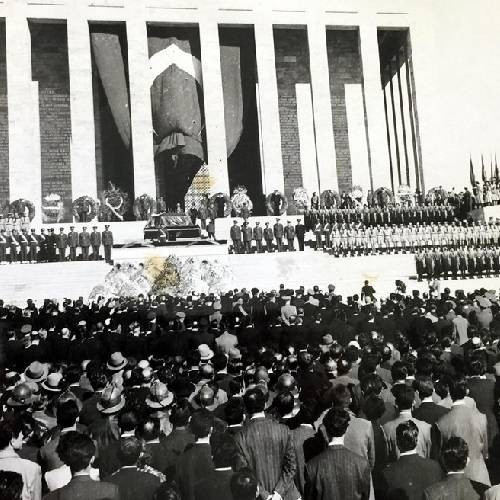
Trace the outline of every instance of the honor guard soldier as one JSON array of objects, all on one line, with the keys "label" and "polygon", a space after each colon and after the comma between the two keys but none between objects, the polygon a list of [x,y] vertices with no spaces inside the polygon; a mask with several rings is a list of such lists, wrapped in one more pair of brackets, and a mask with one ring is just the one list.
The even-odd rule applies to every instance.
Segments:
[{"label": "honor guard soldier", "polygon": [[100,255],[101,237],[101,233],[97,231],[97,226],[93,226],[92,231],[90,235],[90,239],[92,248],[92,259],[96,261],[100,259]]},{"label": "honor guard soldier", "polygon": [[234,253],[240,253],[241,244],[242,240],[242,234],[241,229],[238,225],[238,221],[234,219],[233,224],[233,225],[230,230],[230,235],[233,245],[233,249]]},{"label": "honor guard soldier", "polygon": [[324,224],[323,228],[323,232],[325,240],[325,247],[327,251],[331,248],[331,232],[332,230],[331,225],[328,221]]},{"label": "honor guard soldier", "polygon": [[0,263],[4,263],[6,261],[6,257],[7,241],[6,232],[4,228],[0,228]]},{"label": "honor guard soldier", "polygon": [[268,253],[274,252],[273,245],[274,234],[273,229],[269,226],[269,222],[265,222],[264,235],[264,239],[266,242],[266,249]]},{"label": "honor guard soldier", "polygon": [[316,240],[316,250],[322,249],[322,240],[323,228],[321,222],[318,221],[315,226],[314,228],[314,232]]},{"label": "honor guard soldier", "polygon": [[20,252],[20,257],[21,263],[27,263],[28,261],[28,248],[29,244],[28,241],[28,237],[26,229],[22,229],[20,235],[19,234]]},{"label": "honor guard soldier", "polygon": [[109,229],[110,225],[105,225],[105,230],[102,234],[102,243],[104,247],[105,259],[106,263],[111,263],[112,261],[112,254],[113,238],[113,234]]},{"label": "honor guard soldier", "polygon": [[424,254],[419,250],[418,250],[415,256],[416,265],[416,269],[418,280],[418,281],[422,281],[422,277],[424,273],[425,267],[425,261]]},{"label": "honor guard soldier", "polygon": [[454,248],[453,248],[450,255],[450,268],[452,276],[453,279],[457,279],[458,275],[459,265],[459,256],[456,249]]},{"label": "honor guard soldier", "polygon": [[29,248],[29,256],[30,262],[34,263],[38,261],[38,251],[39,241],[38,237],[35,232],[35,229],[31,229],[29,236],[28,234]]},{"label": "honor guard soldier", "polygon": [[52,228],[50,229],[49,230],[49,234],[48,234],[46,239],[47,245],[47,261],[50,262],[55,262],[56,258],[56,251],[57,239],[53,228]]},{"label": "honor guard soldier", "polygon": [[69,257],[71,261],[76,261],[77,257],[77,250],[79,242],[79,236],[77,232],[76,233],[75,228],[76,227],[72,226],[70,227],[70,231],[68,234],[68,245],[70,250],[70,254]]},{"label": "honor guard soldier", "polygon": [[57,239],[57,245],[59,256],[59,261],[63,263],[66,259],[66,248],[68,245],[68,235],[64,233],[64,229],[65,228],[61,227],[60,232]]},{"label": "honor guard soldier", "polygon": [[81,247],[82,251],[82,260],[89,260],[90,235],[88,232],[86,227],[82,227],[82,231],[79,235],[79,246]]},{"label": "honor guard soldier", "polygon": [[303,225],[300,219],[297,219],[297,223],[295,226],[295,233],[297,237],[299,247],[299,251],[304,251],[305,234],[306,230],[304,223]]},{"label": "honor guard soldier", "polygon": [[282,243],[284,232],[284,228],[282,224],[281,223],[279,218],[277,218],[273,228],[274,236],[276,240],[279,253],[283,250],[283,243]]},{"label": "honor guard soldier", "polygon": [[38,262],[43,262],[47,261],[47,235],[45,234],[45,230],[42,228],[40,231],[39,241],[39,245]]},{"label": "honor guard soldier", "polygon": [[459,257],[459,268],[461,276],[461,279],[465,279],[465,277],[467,273],[468,258],[467,247],[464,248],[466,249],[462,248],[458,253]]},{"label": "honor guard soldier", "polygon": [[243,237],[244,249],[245,253],[249,254],[252,253],[252,242],[253,232],[248,222],[244,222],[243,225],[242,229]]},{"label": "honor guard soldier", "polygon": [[10,235],[8,239],[10,255],[10,262],[12,263],[17,262],[18,258],[18,252],[19,244],[17,231],[16,229],[12,229]]},{"label": "honor guard soldier", "polygon": [[263,228],[260,226],[260,222],[258,220],[253,230],[253,239],[255,240],[256,244],[256,249],[258,253],[262,253]]},{"label": "honor guard soldier", "polygon": [[287,221],[287,224],[284,229],[284,234],[287,240],[288,246],[288,251],[292,252],[295,251],[294,245],[295,233],[295,229],[291,222],[292,221]]}]

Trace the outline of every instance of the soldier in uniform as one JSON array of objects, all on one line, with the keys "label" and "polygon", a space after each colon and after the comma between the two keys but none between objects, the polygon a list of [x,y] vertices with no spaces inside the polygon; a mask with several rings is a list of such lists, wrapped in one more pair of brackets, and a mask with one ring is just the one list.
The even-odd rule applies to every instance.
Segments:
[{"label": "soldier in uniform", "polygon": [[323,230],[321,222],[318,221],[315,226],[314,228],[314,232],[316,240],[316,244],[315,249],[318,250],[322,248],[322,238]]},{"label": "soldier in uniform", "polygon": [[323,232],[325,239],[325,247],[328,251],[331,247],[331,225],[328,221],[324,224],[323,228]]},{"label": "soldier in uniform", "polygon": [[291,252],[295,251],[294,245],[295,233],[295,229],[291,222],[292,221],[287,221],[287,224],[284,229],[284,234],[287,240],[288,246],[287,250]]},{"label": "soldier in uniform", "polygon": [[257,253],[262,253],[263,245],[262,247],[263,234],[263,230],[261,226],[259,221],[257,221],[255,226],[253,230],[253,239],[255,240]]},{"label": "soldier in uniform", "polygon": [[242,234],[240,226],[238,226],[238,222],[237,220],[233,220],[233,225],[230,230],[230,235],[233,245],[233,249],[234,253],[240,253],[241,244],[242,238]]},{"label": "soldier in uniform", "polygon": [[42,228],[40,231],[40,236],[38,237],[39,243],[38,262],[43,262],[47,261],[47,235],[45,234],[45,230]]},{"label": "soldier in uniform", "polygon": [[105,260],[108,264],[112,262],[112,254],[113,238],[113,234],[109,229],[110,225],[105,225],[105,229],[102,233],[102,243],[104,247]]},{"label": "soldier in uniform", "polygon": [[441,253],[441,269],[445,280],[447,280],[451,266],[451,261],[450,254],[447,248],[448,247],[444,247],[442,252]]},{"label": "soldier in uniform", "polygon": [[457,279],[459,267],[459,256],[456,249],[454,248],[453,248],[450,254],[450,268],[453,279]]},{"label": "soldier in uniform", "polygon": [[87,230],[87,227],[82,227],[82,231],[79,235],[79,246],[81,247],[82,251],[82,260],[89,260],[90,235]]},{"label": "soldier in uniform", "polygon": [[242,226],[244,249],[245,253],[249,254],[252,253],[252,239],[253,233],[252,229],[247,221],[245,221]]},{"label": "soldier in uniform", "polygon": [[28,234],[29,248],[29,258],[30,262],[34,263],[37,262],[38,258],[37,252],[39,243],[38,238],[35,232],[35,229],[31,229],[29,236]]},{"label": "soldier in uniform", "polygon": [[7,239],[6,232],[4,228],[0,228],[0,263],[2,263],[6,261],[6,257]]},{"label": "soldier in uniform", "polygon": [[475,253],[473,249],[474,248],[470,248],[467,255],[467,266],[468,272],[470,276],[475,276],[476,270],[476,262]]},{"label": "soldier in uniform", "polygon": [[28,261],[28,244],[27,231],[26,229],[22,229],[20,235],[19,234],[20,252],[20,257],[21,263],[29,262]]},{"label": "soldier in uniform", "polygon": [[59,261],[63,263],[66,259],[66,248],[68,245],[68,235],[64,233],[64,229],[65,228],[61,227],[60,232],[57,239],[57,245],[59,256]]},{"label": "soldier in uniform", "polygon": [[269,226],[269,222],[265,222],[264,235],[264,239],[266,242],[266,251],[270,253],[274,251],[273,246],[273,242],[274,236],[273,229]]},{"label": "soldier in uniform", "polygon": [[432,279],[434,272],[434,262],[432,254],[430,253],[428,249],[424,250],[425,272],[426,276],[428,280]]},{"label": "soldier in uniform", "polygon": [[297,219],[297,223],[295,226],[295,233],[297,237],[299,247],[299,251],[304,251],[305,234],[306,230],[300,219]]},{"label": "soldier in uniform", "polygon": [[76,227],[72,226],[70,227],[70,231],[68,234],[68,244],[70,251],[70,256],[69,256],[71,261],[76,261],[77,257],[77,249],[79,241],[79,237],[77,231],[76,233],[75,228]]},{"label": "soldier in uniform", "polygon": [[48,234],[46,239],[47,247],[47,261],[50,262],[55,262],[56,258],[56,248],[57,240],[52,227],[50,230],[49,228],[49,234]]},{"label": "soldier in uniform", "polygon": [[422,281],[422,279],[425,269],[425,262],[424,255],[421,250],[417,250],[417,253],[415,254],[416,268],[417,275],[418,279],[418,281]]},{"label": "soldier in uniform", "polygon": [[283,246],[282,239],[283,241],[284,228],[282,224],[281,223],[279,218],[277,218],[273,228],[275,238],[277,243],[278,251],[279,252],[283,251]]},{"label": "soldier in uniform", "polygon": [[13,228],[10,235],[8,239],[10,255],[10,262],[12,263],[17,262],[18,258],[18,250],[19,246],[18,235],[17,230]]},{"label": "soldier in uniform", "polygon": [[92,249],[92,259],[98,261],[96,260],[100,260],[101,233],[97,231],[97,226],[93,226],[93,229],[91,235],[90,233],[90,238]]},{"label": "soldier in uniform", "polygon": [[467,273],[468,255],[467,251],[467,247],[463,248],[461,248],[458,253],[459,257],[459,268],[461,276],[461,279],[465,279],[465,277]]}]

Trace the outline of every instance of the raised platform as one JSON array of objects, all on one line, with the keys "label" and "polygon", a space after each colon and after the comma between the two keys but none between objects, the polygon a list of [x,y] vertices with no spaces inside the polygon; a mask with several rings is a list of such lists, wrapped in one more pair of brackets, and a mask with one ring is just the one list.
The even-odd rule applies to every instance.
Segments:
[{"label": "raised platform", "polygon": [[[359,293],[365,279],[369,280],[381,298],[394,291],[396,279],[401,279],[407,283],[408,290],[416,289],[428,291],[427,282],[409,281],[415,273],[415,264],[413,255],[390,255],[337,258],[308,249],[304,252],[276,254],[228,255],[226,245],[207,246],[138,248],[127,248],[115,249],[113,255],[116,262],[144,262],[148,257],[174,255],[182,259],[192,258],[196,260],[216,261],[227,269],[220,290],[245,287],[250,288],[255,286],[264,290],[277,289],[281,283],[293,288],[303,285],[307,288],[317,285],[325,288],[330,283],[336,284],[336,292],[344,297]],[[87,297],[94,286],[103,283],[105,275],[112,268],[103,262],[77,262],[71,263],[0,265],[0,297],[7,303],[24,305],[29,297],[41,304],[44,298]],[[496,289],[500,287],[500,278],[483,278],[467,280],[448,280],[442,282],[442,288],[473,290],[477,288]]]},{"label": "raised platform", "polygon": [[474,221],[486,222],[495,221],[500,219],[500,205],[496,205],[494,206],[488,206],[473,210],[470,215]]}]

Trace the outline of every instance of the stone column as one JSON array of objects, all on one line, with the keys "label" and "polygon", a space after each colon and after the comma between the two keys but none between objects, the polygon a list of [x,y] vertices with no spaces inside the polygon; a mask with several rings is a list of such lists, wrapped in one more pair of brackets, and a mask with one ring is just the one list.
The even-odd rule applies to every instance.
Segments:
[{"label": "stone column", "polygon": [[89,29],[86,10],[83,3],[79,0],[73,0],[68,4],[69,8],[67,20],[68,57],[70,80],[71,112],[71,171],[72,193],[73,200],[84,195],[92,196],[95,200],[98,196],[97,187],[95,151],[95,134],[92,75],[91,51]]},{"label": "stone column", "polygon": [[153,133],[151,104],[149,58],[147,39],[146,11],[144,2],[134,0],[127,3],[127,20],[128,56],[131,116],[131,131],[134,167],[134,196],[136,197],[146,194],[156,198],[156,191],[155,170],[153,144]]},{"label": "stone column", "polygon": [[390,188],[390,172],[385,120],[383,98],[383,92],[381,84],[379,54],[377,36],[377,27],[374,20],[371,22],[365,22],[359,27],[360,41],[360,49],[363,71],[363,80],[369,149],[370,166],[373,180],[373,188],[386,187]]},{"label": "stone column", "polygon": [[307,23],[307,30],[309,45],[311,82],[316,146],[316,152],[320,191],[327,189],[338,191],[338,185],[335,146],[333,128],[329,76],[329,69],[326,42],[326,27],[319,16],[315,16]]},{"label": "stone column", "polygon": [[36,210],[36,221],[41,220],[41,170],[39,116],[38,95],[38,85],[32,81],[31,72],[31,41],[28,21],[26,15],[26,0],[10,0],[8,6],[9,14],[6,19],[6,57],[9,125],[9,190],[11,202],[19,198],[24,198],[34,203]]},{"label": "stone column", "polygon": [[269,13],[264,6],[255,11],[255,21],[254,28],[256,51],[256,58],[258,78],[258,103],[260,122],[260,140],[262,144],[262,168],[263,190],[266,195],[277,189],[284,194],[284,183],[283,164],[281,150],[281,136],[278,101],[278,90],[276,73],[273,28]]},{"label": "stone column", "polygon": [[207,162],[210,178],[210,195],[220,192],[230,195],[227,161],[227,151],[224,112],[224,101],[221,72],[219,35],[216,17],[216,11],[209,8],[203,8],[201,12],[199,28],[201,51],[201,58],[203,82],[207,150]]}]

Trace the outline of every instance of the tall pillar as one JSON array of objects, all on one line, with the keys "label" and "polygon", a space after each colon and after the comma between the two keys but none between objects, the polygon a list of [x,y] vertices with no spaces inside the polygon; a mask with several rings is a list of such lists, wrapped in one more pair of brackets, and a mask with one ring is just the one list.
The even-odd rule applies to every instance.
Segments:
[{"label": "tall pillar", "polygon": [[278,101],[278,90],[276,73],[273,28],[269,13],[263,6],[255,11],[256,16],[254,26],[258,80],[258,102],[260,121],[260,140],[262,144],[262,167],[263,189],[265,194],[269,194],[276,189],[284,193],[284,183],[283,164],[281,150],[281,134]]},{"label": "tall pillar", "polygon": [[31,41],[28,21],[26,15],[26,2],[22,0],[10,0],[8,5],[9,13],[6,19],[6,53],[9,129],[9,189],[11,202],[19,198],[24,198],[34,203],[36,210],[36,221],[41,220],[41,170],[39,116],[38,95],[38,85],[32,81],[31,70]]},{"label": "tall pillar", "polygon": [[95,148],[95,136],[91,52],[89,29],[86,12],[84,5],[80,0],[73,0],[69,5],[67,21],[68,55],[70,82],[71,110],[71,172],[72,194],[73,200],[81,196],[86,195],[97,198],[97,186]]},{"label": "tall pillar", "polygon": [[218,25],[215,16],[215,11],[208,8],[203,8],[199,26],[201,53],[201,58],[203,78],[205,118],[209,175],[210,179],[210,194],[221,192],[230,195],[227,161],[227,151],[224,112],[224,100],[222,82]]},{"label": "tall pillar", "polygon": [[329,69],[326,42],[326,25],[318,18],[314,18],[308,23],[307,28],[309,47],[311,83],[312,88],[316,150],[320,191],[328,189],[338,191],[338,185],[334,136],[329,79]]},{"label": "tall pillar", "polygon": [[390,187],[390,172],[386,133],[383,94],[381,83],[379,53],[377,37],[377,28],[374,20],[373,23],[364,23],[359,27],[360,41],[360,49],[363,71],[363,80],[365,100],[365,107],[367,118],[367,130],[369,145],[369,157],[374,189],[381,187]]},{"label": "tall pillar", "polygon": [[134,168],[134,196],[136,197],[147,194],[156,198],[156,189],[154,155],[153,148],[153,133],[151,104],[149,58],[147,39],[146,11],[144,2],[133,0],[126,3],[127,14],[128,62],[130,94],[131,130]]}]

